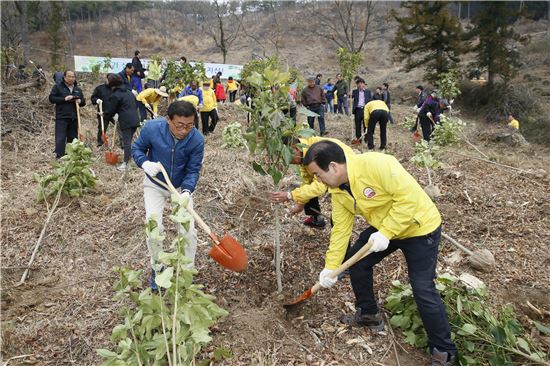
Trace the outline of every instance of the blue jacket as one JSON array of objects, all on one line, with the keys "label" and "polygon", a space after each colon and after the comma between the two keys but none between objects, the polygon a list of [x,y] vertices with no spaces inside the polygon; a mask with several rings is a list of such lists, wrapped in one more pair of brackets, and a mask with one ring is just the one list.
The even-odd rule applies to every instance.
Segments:
[{"label": "blue jacket", "polygon": [[194,92],[190,86],[186,86],[180,93],[178,96],[178,98],[189,95],[194,95],[198,97],[199,101],[199,105],[203,105],[203,97],[202,90],[199,88],[197,88]]},{"label": "blue jacket", "polygon": [[[186,189],[192,192],[194,191],[199,177],[204,155],[204,138],[196,128],[193,128],[187,136],[182,140],[176,140],[170,132],[166,118],[162,117],[147,122],[141,130],[139,136],[132,146],[132,156],[136,164],[140,167],[145,161],[160,162],[165,168],[173,184],[177,188]],[[165,180],[161,172],[157,177],[163,182]],[[148,176],[153,183],[160,185]]]}]

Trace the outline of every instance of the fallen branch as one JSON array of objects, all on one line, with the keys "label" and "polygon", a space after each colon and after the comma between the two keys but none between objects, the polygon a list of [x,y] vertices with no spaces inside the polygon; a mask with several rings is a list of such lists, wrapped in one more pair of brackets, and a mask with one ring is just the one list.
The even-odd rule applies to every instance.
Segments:
[{"label": "fallen branch", "polygon": [[507,165],[492,161],[487,159],[471,156],[457,152],[453,152],[457,155],[472,159],[478,160],[481,161],[499,166],[517,171],[524,173],[526,173],[526,171],[522,169]]},{"label": "fallen branch", "polygon": [[473,147],[476,151],[480,153],[484,158],[489,159],[489,157],[478,149],[478,148],[469,141],[463,133],[462,137],[466,143]]}]

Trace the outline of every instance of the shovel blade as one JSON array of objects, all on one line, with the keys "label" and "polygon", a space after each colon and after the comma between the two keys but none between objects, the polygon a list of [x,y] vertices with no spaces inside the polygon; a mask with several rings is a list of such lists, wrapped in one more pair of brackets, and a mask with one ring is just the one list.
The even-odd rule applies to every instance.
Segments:
[{"label": "shovel blade", "polygon": [[416,131],[412,134],[412,139],[414,143],[420,142],[421,138],[420,132]]},{"label": "shovel blade", "polygon": [[353,139],[352,139],[351,143],[352,145],[356,145],[360,144],[360,140],[359,140],[355,138]]},{"label": "shovel blade", "polygon": [[107,135],[104,133],[103,132],[101,139],[102,137],[102,141],[104,145],[108,145]]},{"label": "shovel blade", "polygon": [[295,298],[286,304],[282,306],[288,311],[295,309],[298,306],[306,300],[313,296],[313,292],[311,287],[310,289],[309,289],[299,296]]},{"label": "shovel blade", "polygon": [[115,154],[117,153],[111,151],[107,151],[106,153],[105,151],[105,159],[108,165],[116,165],[118,162],[118,154]]},{"label": "shovel blade", "polygon": [[242,246],[238,242],[235,238],[229,235],[225,235],[219,242],[220,243],[211,248],[209,252],[209,256],[221,265],[226,268],[233,271],[240,272],[244,271],[247,267],[248,263],[248,257],[246,252]]}]

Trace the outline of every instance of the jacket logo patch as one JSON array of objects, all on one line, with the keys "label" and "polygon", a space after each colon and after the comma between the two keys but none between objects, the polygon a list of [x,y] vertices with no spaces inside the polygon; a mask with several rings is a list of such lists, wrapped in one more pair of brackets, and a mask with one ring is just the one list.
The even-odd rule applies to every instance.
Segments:
[{"label": "jacket logo patch", "polygon": [[365,188],[363,192],[366,198],[373,198],[376,194],[376,193],[373,189],[369,188]]}]

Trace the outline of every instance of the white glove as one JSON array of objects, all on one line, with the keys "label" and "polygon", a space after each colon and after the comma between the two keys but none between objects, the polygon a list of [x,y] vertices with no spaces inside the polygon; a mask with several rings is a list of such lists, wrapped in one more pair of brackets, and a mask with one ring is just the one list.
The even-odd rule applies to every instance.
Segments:
[{"label": "white glove", "polygon": [[135,97],[136,95],[137,97],[138,93],[136,90],[132,89],[132,93],[133,93]]},{"label": "white glove", "polygon": [[432,113],[431,112],[427,112],[427,115],[430,119],[432,117]]},{"label": "white glove", "polygon": [[148,75],[148,71],[146,71],[148,70],[144,71],[144,76],[147,77]]},{"label": "white glove", "polygon": [[102,104],[103,103],[102,99],[99,99],[99,97],[96,101],[97,104]]},{"label": "white glove", "polygon": [[147,174],[152,177],[154,177],[161,172],[161,164],[157,162],[145,161],[142,165],[142,167],[146,174]]},{"label": "white glove", "polygon": [[337,275],[333,278],[329,277],[335,270],[327,269],[325,268],[320,272],[319,277],[319,281],[320,285],[324,288],[328,288],[333,286],[337,281]]},{"label": "white glove", "polygon": [[200,109],[204,108],[203,107],[203,104],[199,104],[197,108]]},{"label": "white glove", "polygon": [[389,239],[384,236],[383,234],[378,231],[374,233],[369,237],[369,241],[373,241],[372,251],[375,252],[379,252],[383,251],[387,249],[389,244]]},{"label": "white glove", "polygon": [[158,118],[158,114],[153,114],[153,119],[154,119]]},{"label": "white glove", "polygon": [[187,207],[193,209],[193,200],[191,194],[189,190],[185,190],[181,193],[181,197],[189,199],[188,200],[188,202]]}]

